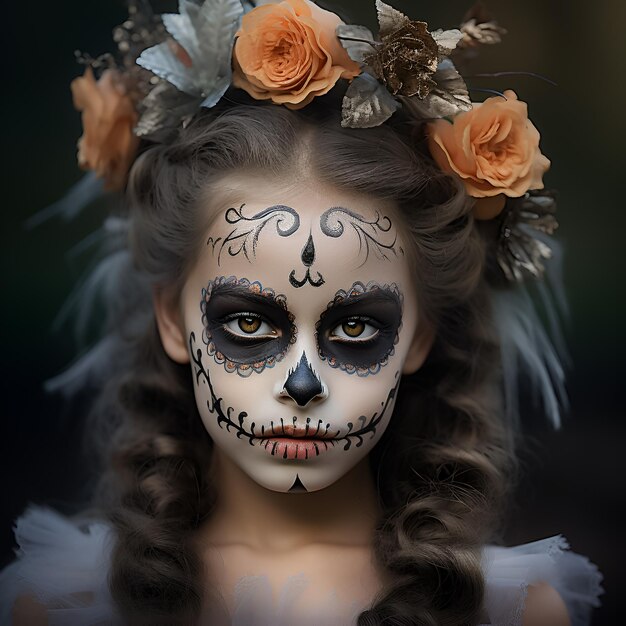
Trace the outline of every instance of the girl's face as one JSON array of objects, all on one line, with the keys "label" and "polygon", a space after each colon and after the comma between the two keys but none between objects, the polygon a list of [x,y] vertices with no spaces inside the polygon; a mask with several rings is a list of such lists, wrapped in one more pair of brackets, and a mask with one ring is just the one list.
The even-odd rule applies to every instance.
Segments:
[{"label": "girl's face", "polygon": [[184,341],[187,354],[179,351],[177,360],[190,360],[198,409],[204,423],[217,448],[261,486],[280,492],[320,490],[338,480],[370,452],[389,424],[401,376],[419,368],[430,344],[418,331],[418,312],[415,279],[410,271],[402,229],[391,206],[379,200],[317,184],[299,184],[296,190],[267,179],[244,177],[225,180],[220,187],[222,209],[206,234],[206,244],[182,291],[178,342]]}]

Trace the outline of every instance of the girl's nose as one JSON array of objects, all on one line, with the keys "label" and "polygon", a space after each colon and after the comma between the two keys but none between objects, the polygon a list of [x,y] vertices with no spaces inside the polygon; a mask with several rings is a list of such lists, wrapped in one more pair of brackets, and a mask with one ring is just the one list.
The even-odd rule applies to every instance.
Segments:
[{"label": "girl's nose", "polygon": [[280,396],[291,398],[298,406],[303,407],[307,406],[313,399],[325,399],[328,395],[324,385],[319,377],[312,368],[304,351],[297,365],[297,366],[289,371]]}]

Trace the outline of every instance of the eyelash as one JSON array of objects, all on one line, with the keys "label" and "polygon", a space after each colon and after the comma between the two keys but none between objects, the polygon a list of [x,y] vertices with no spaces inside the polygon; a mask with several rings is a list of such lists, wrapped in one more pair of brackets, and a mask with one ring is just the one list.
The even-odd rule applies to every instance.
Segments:
[{"label": "eyelash", "polygon": [[[341,320],[332,328],[328,337],[330,341],[338,343],[350,344],[351,345],[366,346],[376,341],[379,337],[381,331],[381,327],[379,323],[371,317],[363,316],[352,316]],[[350,321],[355,322],[361,322],[374,328],[375,332],[371,335],[363,339],[359,339],[358,337],[352,339],[342,338],[344,337],[338,338],[334,334],[335,329]]]},{"label": "eyelash", "polygon": [[[340,320],[330,331],[328,336],[330,341],[337,343],[341,343],[359,347],[368,345],[376,341],[379,337],[381,330],[380,324],[371,317],[363,316],[353,316]],[[234,332],[226,325],[230,322],[247,317],[257,319],[271,327],[276,332],[274,325],[261,315],[257,313],[249,312],[240,312],[226,316],[219,322],[223,331],[228,335],[230,340],[240,343],[259,343],[263,341],[270,341],[274,339],[279,339],[279,334],[271,335],[267,333],[258,335],[252,334],[248,336]],[[374,328],[375,332],[363,339],[356,338],[350,339],[343,337],[337,337],[334,333],[335,330],[344,324],[351,321],[361,322]]]},{"label": "eyelash", "polygon": [[[228,335],[230,340],[237,342],[250,344],[251,343],[259,343],[279,338],[280,336],[274,325],[261,315],[257,313],[249,312],[240,312],[228,315],[223,318],[219,322],[223,331]],[[258,335],[243,335],[233,332],[227,325],[228,323],[243,318],[252,318],[257,319],[271,327],[276,334],[272,335],[266,333]]]}]

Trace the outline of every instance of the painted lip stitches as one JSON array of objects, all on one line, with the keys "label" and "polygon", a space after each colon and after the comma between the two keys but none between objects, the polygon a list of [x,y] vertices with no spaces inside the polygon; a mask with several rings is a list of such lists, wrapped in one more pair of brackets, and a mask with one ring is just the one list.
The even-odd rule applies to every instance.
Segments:
[{"label": "painted lip stitches", "polygon": [[320,419],[316,426],[311,427],[308,419],[306,427],[299,427],[281,424],[278,435],[272,426],[272,435],[260,438],[260,445],[266,452],[272,456],[289,460],[307,460],[313,458],[334,447],[338,432],[329,432],[330,424],[323,428],[323,423]]},{"label": "painted lip stitches", "polygon": [[335,442],[331,439],[327,440],[321,438],[317,439],[300,439],[279,437],[273,438],[262,439],[260,444],[263,449],[272,456],[290,460],[306,460],[314,458],[333,447]]}]

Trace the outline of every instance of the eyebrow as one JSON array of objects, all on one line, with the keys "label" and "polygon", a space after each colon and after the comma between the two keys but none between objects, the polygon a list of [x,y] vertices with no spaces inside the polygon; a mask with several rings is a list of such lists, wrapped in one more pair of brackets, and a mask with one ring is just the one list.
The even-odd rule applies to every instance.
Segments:
[{"label": "eyebrow", "polygon": [[211,292],[211,300],[215,297],[231,297],[243,300],[249,303],[266,306],[268,305],[273,306],[283,311],[286,310],[276,300],[276,296],[274,293],[264,295],[251,288],[254,283],[249,286],[228,284],[215,286]]},{"label": "eyebrow", "polygon": [[365,301],[369,304],[372,303],[393,301],[401,304],[402,300],[402,296],[391,289],[381,287],[374,290],[369,291],[352,295],[348,294],[344,297],[340,299],[336,296],[336,299],[329,303],[328,309],[334,309],[344,307],[348,307]]}]

